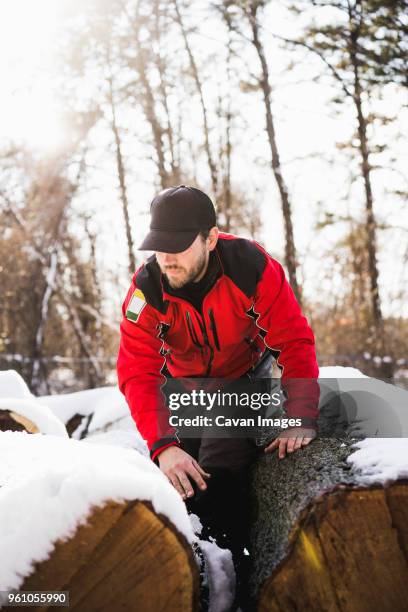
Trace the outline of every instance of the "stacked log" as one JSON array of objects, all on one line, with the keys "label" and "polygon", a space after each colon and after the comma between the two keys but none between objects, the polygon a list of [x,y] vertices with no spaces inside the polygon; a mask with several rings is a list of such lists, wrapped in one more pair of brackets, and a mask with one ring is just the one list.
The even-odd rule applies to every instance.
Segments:
[{"label": "stacked log", "polygon": [[288,612],[294,611],[369,612],[377,608],[385,612],[408,610],[408,481],[399,481],[384,487],[378,485],[364,486],[361,477],[346,460],[352,451],[352,438],[338,439],[316,439],[306,447],[279,460],[276,453],[262,457],[254,468],[251,493],[253,500],[251,542],[252,571],[250,580],[253,599],[259,611]]},{"label": "stacked log", "polygon": [[[30,575],[25,580],[19,591],[69,591],[69,609],[78,612],[87,612],[94,610],[110,612],[114,610],[154,612],[161,610],[183,611],[198,610],[198,568],[193,556],[192,548],[165,516],[156,514],[149,502],[137,501],[118,503],[112,501],[101,507],[95,508],[85,524],[79,526],[74,534],[66,540],[57,542],[48,560],[37,564]],[[51,605],[33,607],[38,611],[48,609]]]},{"label": "stacked log", "polygon": [[26,417],[13,410],[0,409],[0,431],[25,431],[28,433],[38,433],[39,430],[36,424]]}]

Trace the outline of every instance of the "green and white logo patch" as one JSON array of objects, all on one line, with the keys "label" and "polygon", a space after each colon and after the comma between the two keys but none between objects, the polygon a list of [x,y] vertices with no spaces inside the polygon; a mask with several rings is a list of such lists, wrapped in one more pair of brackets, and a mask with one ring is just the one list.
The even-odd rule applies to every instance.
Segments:
[{"label": "green and white logo patch", "polygon": [[126,312],[126,318],[134,322],[136,322],[141,311],[146,304],[146,301],[143,293],[138,289],[136,289],[132,297],[129,302]]}]

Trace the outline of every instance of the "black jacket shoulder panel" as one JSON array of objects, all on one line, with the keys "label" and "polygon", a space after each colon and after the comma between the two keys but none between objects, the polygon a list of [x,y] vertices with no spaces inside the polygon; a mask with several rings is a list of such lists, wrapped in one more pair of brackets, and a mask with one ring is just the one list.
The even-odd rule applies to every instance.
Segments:
[{"label": "black jacket shoulder panel", "polygon": [[227,239],[219,238],[217,245],[217,249],[223,266],[224,272],[243,293],[249,298],[255,294],[256,287],[261,278],[267,263],[266,256],[256,244],[250,240],[243,238],[239,238]]},{"label": "black jacket shoulder panel", "polygon": [[163,314],[167,313],[169,302],[163,299],[161,280],[161,272],[154,255],[152,255],[146,262],[136,275],[136,282],[137,286],[143,293],[148,304]]}]

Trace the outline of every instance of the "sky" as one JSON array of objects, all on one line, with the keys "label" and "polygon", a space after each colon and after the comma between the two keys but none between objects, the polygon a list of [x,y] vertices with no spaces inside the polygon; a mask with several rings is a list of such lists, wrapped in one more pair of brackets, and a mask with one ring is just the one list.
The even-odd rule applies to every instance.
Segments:
[{"label": "sky", "polygon": [[3,0],[0,4],[0,71],[2,75],[1,96],[0,131],[2,139],[9,138],[26,141],[30,145],[45,150],[54,147],[59,141],[61,127],[58,120],[58,114],[53,94],[53,82],[52,78],[53,58],[52,50],[59,21],[59,4],[66,0],[40,0],[33,2],[26,0]]},{"label": "sky", "polygon": [[[322,294],[328,296],[334,286],[341,287],[343,280],[340,275],[331,274],[331,261],[322,255],[338,240],[345,228],[341,223],[317,233],[313,229],[321,210],[345,215],[344,199],[349,173],[348,161],[338,156],[336,165],[324,160],[338,154],[337,144],[351,137],[355,126],[353,108],[344,109],[341,116],[334,118],[328,101],[335,91],[327,78],[317,83],[310,80],[321,71],[320,59],[312,58],[301,66],[288,66],[287,56],[269,36],[273,31],[288,37],[295,36],[303,20],[290,18],[282,3],[276,2],[262,24],[273,86],[273,108],[276,115],[276,129],[284,173],[292,196],[295,236],[302,265],[302,276],[306,295],[316,299]],[[44,155],[55,153],[67,137],[67,127],[60,113],[56,77],[56,49],[68,10],[72,14],[81,4],[75,0],[3,0],[0,4],[0,70],[2,77],[0,104],[0,142],[11,140],[24,142]],[[248,129],[236,129],[233,136],[238,153],[233,157],[233,181],[259,202],[263,223],[260,240],[274,256],[283,259],[283,227],[278,195],[268,162],[269,151],[264,130],[264,112],[259,93],[239,97],[239,101]],[[95,169],[87,179],[91,190],[77,197],[76,208],[89,210],[99,241],[101,261],[114,272],[119,269],[123,291],[128,283],[123,223],[115,185],[115,169],[107,152],[111,142],[111,135],[105,124],[91,132],[92,149],[91,161]],[[395,147],[392,167],[373,176],[377,220],[406,229],[378,232],[380,281],[386,313],[398,315],[404,313],[401,302],[392,298],[408,280],[402,261],[407,249],[408,219],[406,208],[386,193],[391,186],[406,188],[408,155],[402,143]],[[143,152],[133,140],[125,144],[126,162],[131,169],[129,181],[132,227],[137,245],[148,229],[148,205],[155,189],[152,168],[142,160]],[[203,45],[214,53],[213,63],[203,67],[204,78],[206,70],[216,75],[225,51],[223,32],[214,20],[205,19],[207,2],[199,0],[195,4],[194,18],[199,27],[194,37],[195,46]],[[386,113],[399,113],[399,122],[387,128],[390,140],[394,131],[408,125],[405,97],[390,88],[378,106]],[[360,184],[352,188],[347,206],[355,216],[363,215]],[[191,110],[186,119],[193,129],[200,126],[200,114]],[[135,125],[143,119],[129,114],[120,118],[122,125]],[[256,56],[249,54],[244,60],[254,72],[258,69]],[[208,184],[207,168],[199,169],[198,176],[203,185]],[[218,94],[206,85],[205,94],[210,102]],[[119,300],[112,293],[107,299]],[[218,79],[222,87],[222,73]]]}]

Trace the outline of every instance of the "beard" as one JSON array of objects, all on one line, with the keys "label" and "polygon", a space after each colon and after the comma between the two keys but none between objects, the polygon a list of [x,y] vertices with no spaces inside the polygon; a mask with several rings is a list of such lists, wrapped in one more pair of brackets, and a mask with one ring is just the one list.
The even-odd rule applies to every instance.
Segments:
[{"label": "beard", "polygon": [[[202,274],[207,264],[206,251],[204,248],[195,264],[188,270],[181,266],[168,266],[161,268],[162,273],[164,274],[171,288],[175,289],[179,289],[191,282],[193,282]],[[176,276],[172,276],[165,273],[171,269],[176,269],[180,273]]]}]

